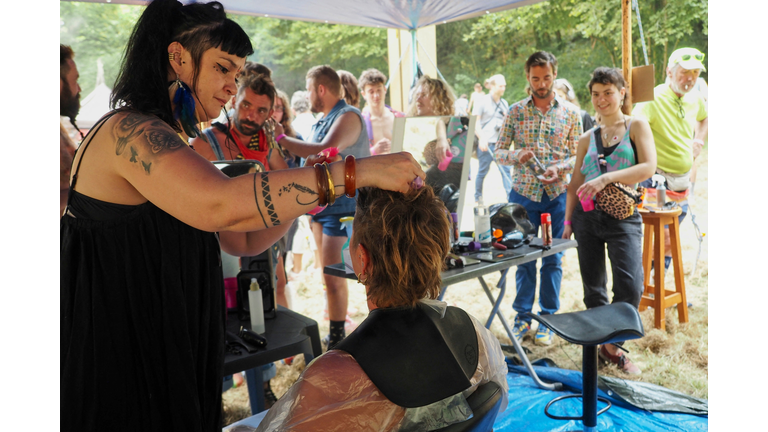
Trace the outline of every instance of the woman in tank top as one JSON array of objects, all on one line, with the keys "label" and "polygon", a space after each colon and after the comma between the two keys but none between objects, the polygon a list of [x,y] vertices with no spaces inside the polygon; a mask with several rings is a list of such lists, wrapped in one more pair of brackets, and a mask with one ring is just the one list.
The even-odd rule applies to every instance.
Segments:
[{"label": "woman in tank top", "polygon": [[[627,219],[619,220],[597,209],[584,211],[579,201],[592,199],[610,183],[619,182],[633,187],[639,182],[648,178],[654,173],[656,165],[656,153],[652,134],[648,123],[644,120],[626,115],[630,110],[624,78],[618,69],[599,67],[593,73],[588,85],[596,112],[600,117],[600,124],[580,137],[574,173],[568,188],[563,238],[569,238],[573,232],[578,243],[578,254],[586,307],[591,308],[608,304],[607,281],[605,250],[607,246],[613,277],[613,302],[627,302],[638,308],[643,289],[642,248],[642,220],[637,211]],[[599,352],[601,359],[615,363],[626,373],[638,375],[641,371],[614,345],[603,345]],[[602,140],[604,161],[607,169],[606,174],[601,174],[600,161],[595,141],[597,133]]]},{"label": "woman in tank top", "polygon": [[[236,91],[235,77],[254,48],[241,26],[228,19],[219,2],[183,4],[175,0],[154,0],[144,9],[130,37],[112,96],[112,111],[91,130],[74,156],[68,205],[60,224],[60,311],[61,431],[106,430],[122,431],[220,431],[224,327],[223,278],[216,231],[241,233],[249,256],[259,253],[283,235],[292,220],[317,206],[319,194],[341,196],[345,191],[345,163],[340,161],[327,167],[335,187],[319,182],[314,167],[244,175],[230,179],[186,144],[189,137],[198,135],[198,123],[213,120]],[[417,176],[424,179],[425,173],[409,154],[391,154],[357,161],[356,187],[372,186],[405,193]]]}]

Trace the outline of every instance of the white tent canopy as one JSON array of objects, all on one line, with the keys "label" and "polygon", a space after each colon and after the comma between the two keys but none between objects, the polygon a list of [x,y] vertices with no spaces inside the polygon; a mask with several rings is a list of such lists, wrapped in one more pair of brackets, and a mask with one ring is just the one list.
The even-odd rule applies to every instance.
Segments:
[{"label": "white tent canopy", "polygon": [[[426,26],[471,18],[485,14],[533,4],[544,0],[281,0],[274,1],[260,0],[220,0],[228,13],[262,16],[291,20],[322,22],[326,23],[411,30]],[[88,2],[120,4],[146,5],[148,1],[138,0],[79,0]],[[183,3],[191,3],[187,0],[183,0]]]},{"label": "white tent canopy", "polygon": [[89,129],[105,114],[110,111],[110,105],[111,89],[105,85],[104,78],[103,64],[100,58],[97,61],[97,81],[95,89],[81,101],[81,107],[77,119],[78,126],[83,129]]}]

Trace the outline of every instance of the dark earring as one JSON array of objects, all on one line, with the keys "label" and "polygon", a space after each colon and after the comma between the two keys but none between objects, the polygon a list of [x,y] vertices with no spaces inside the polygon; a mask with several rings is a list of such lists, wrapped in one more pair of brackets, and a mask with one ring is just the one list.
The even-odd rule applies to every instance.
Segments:
[{"label": "dark earring", "polygon": [[180,123],[185,133],[191,138],[197,137],[200,133],[195,115],[195,101],[192,95],[191,89],[184,83],[180,79],[177,74],[177,79],[170,85],[177,85],[178,87],[175,93],[173,101],[175,106],[173,114],[175,120]]}]

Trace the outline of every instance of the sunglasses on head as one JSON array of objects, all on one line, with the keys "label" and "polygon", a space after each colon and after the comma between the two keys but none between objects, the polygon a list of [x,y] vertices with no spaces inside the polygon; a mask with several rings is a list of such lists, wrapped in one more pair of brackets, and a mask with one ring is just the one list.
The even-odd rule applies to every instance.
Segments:
[{"label": "sunglasses on head", "polygon": [[685,54],[680,57],[681,58],[675,61],[675,62],[686,61],[690,60],[694,58],[699,61],[701,61],[705,58],[703,53],[699,53],[697,54],[692,54],[694,55],[689,54]]}]

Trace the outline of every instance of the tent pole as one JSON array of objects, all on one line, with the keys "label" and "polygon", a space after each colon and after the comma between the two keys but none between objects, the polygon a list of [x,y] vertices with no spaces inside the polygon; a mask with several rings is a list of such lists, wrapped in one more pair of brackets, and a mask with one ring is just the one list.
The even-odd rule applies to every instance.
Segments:
[{"label": "tent pole", "polygon": [[417,74],[417,66],[418,60],[417,44],[416,29],[410,29],[411,38],[411,42],[412,64],[412,82],[416,80]]},{"label": "tent pole", "polygon": [[[626,91],[631,95],[632,93],[632,56],[631,43],[632,39],[631,28],[631,0],[621,0],[622,14],[622,68],[627,87]],[[629,108],[631,112],[631,106]]]}]

